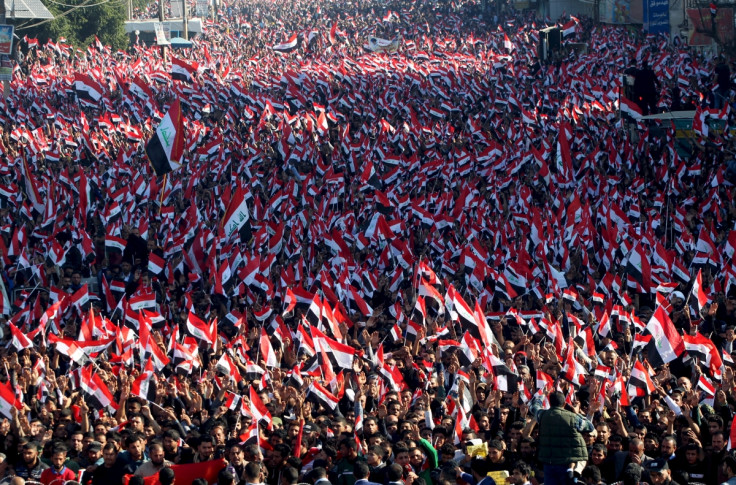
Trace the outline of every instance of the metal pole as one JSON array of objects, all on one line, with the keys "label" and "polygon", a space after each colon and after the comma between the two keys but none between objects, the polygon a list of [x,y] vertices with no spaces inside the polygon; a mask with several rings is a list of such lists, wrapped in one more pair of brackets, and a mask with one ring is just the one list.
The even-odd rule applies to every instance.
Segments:
[{"label": "metal pole", "polygon": [[183,27],[183,35],[182,35],[185,40],[188,40],[188,21],[187,4],[187,0],[182,0],[182,5]]},{"label": "metal pole", "polygon": [[[165,19],[165,15],[164,10],[165,6],[164,4],[164,0],[159,0],[159,20],[161,23],[163,29],[163,23]],[[166,47],[167,46],[163,45],[161,46],[162,52],[162,58],[165,63],[167,60],[167,54]]]},{"label": "metal pole", "polygon": [[[0,24],[7,24],[7,16],[5,4],[5,0],[0,0]],[[3,99],[5,100],[9,97],[10,91],[9,81],[3,81],[2,85],[3,89]],[[14,44],[12,36],[10,40],[12,45]],[[10,56],[7,57],[10,58]]]}]

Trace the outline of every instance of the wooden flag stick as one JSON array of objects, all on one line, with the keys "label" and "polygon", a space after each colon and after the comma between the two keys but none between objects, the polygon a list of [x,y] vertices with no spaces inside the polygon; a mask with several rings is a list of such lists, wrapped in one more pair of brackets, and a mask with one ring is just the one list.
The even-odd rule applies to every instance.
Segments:
[{"label": "wooden flag stick", "polygon": [[161,192],[159,203],[159,208],[158,215],[160,216],[163,204],[163,201],[166,187],[168,179],[168,173],[164,174],[164,179]]}]

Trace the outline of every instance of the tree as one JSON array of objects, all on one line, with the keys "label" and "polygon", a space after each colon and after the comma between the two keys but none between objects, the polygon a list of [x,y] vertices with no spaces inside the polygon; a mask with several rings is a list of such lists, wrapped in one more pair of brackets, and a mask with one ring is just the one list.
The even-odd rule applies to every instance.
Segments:
[{"label": "tree", "polygon": [[128,46],[128,37],[124,31],[124,22],[126,18],[125,3],[118,0],[101,0],[105,3],[100,3],[100,0],[85,0],[75,7],[61,6],[51,2],[46,6],[55,16],[54,20],[37,25],[28,27],[18,26],[18,33],[34,38],[38,38],[41,43],[50,39],[55,40],[61,37],[67,38],[67,43],[79,47],[85,47],[94,43],[95,34],[104,45],[110,45],[113,50],[124,49]]}]

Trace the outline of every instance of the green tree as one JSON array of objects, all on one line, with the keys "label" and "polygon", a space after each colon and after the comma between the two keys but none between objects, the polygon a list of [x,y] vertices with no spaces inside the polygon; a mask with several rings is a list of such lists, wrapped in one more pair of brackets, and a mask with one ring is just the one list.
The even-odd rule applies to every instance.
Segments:
[{"label": "green tree", "polygon": [[17,28],[19,36],[27,35],[40,41],[55,40],[61,37],[65,37],[68,43],[77,47],[84,48],[94,43],[95,34],[104,45],[109,45],[113,50],[124,49],[128,46],[128,37],[124,30],[124,23],[126,16],[125,1],[117,0],[85,0],[76,4],[61,2],[55,3],[48,1],[43,1],[56,18],[51,21],[42,23],[30,21],[29,28],[19,24]]}]

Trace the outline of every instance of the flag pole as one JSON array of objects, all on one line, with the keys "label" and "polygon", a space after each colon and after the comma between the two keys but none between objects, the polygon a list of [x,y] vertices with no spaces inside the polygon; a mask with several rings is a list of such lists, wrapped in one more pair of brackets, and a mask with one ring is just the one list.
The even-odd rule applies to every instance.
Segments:
[{"label": "flag pole", "polygon": [[160,409],[160,410],[165,412],[165,409],[160,405],[153,401],[148,400],[148,403]]},{"label": "flag pole", "polygon": [[164,174],[164,179],[160,197],[159,204],[158,215],[160,216],[162,209],[164,196],[168,179],[168,173]]},{"label": "flag pole", "polygon": [[665,200],[666,207],[665,214],[665,228],[664,232],[665,240],[665,246],[666,248],[667,240],[667,233],[669,225],[669,199],[668,190],[665,195],[666,199]]}]

